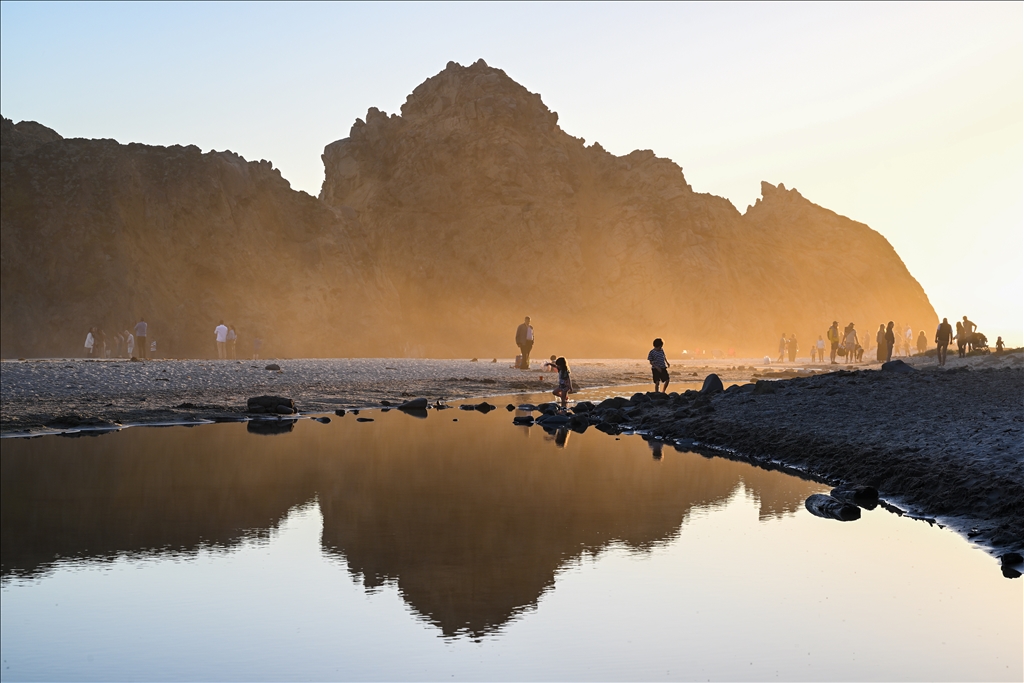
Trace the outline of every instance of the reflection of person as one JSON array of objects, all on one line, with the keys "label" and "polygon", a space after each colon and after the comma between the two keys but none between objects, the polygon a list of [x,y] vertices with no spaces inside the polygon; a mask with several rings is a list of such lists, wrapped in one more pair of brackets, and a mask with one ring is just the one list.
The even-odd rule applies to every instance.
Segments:
[{"label": "reflection of person", "polygon": [[226,359],[226,346],[228,331],[229,330],[222,319],[215,329],[216,342],[218,357],[220,359]]},{"label": "reflection of person", "polygon": [[647,359],[651,363],[655,394],[659,391],[659,383],[665,384],[661,391],[665,394],[669,385],[670,377],[667,369],[670,365],[665,355],[663,348],[663,340],[657,337],[653,342],[653,348],[649,353]]},{"label": "reflection of person", "polygon": [[515,337],[517,346],[520,348],[521,354],[520,369],[529,369],[530,357],[530,353],[534,344],[534,329],[531,323],[531,318],[526,316],[523,323],[518,326]]},{"label": "reflection of person", "polygon": [[886,355],[886,362],[891,361],[895,342],[894,322],[890,320],[886,327],[885,333]]},{"label": "reflection of person", "polygon": [[572,392],[571,372],[564,357],[558,357],[555,362],[558,369],[558,385],[552,393],[561,399],[562,409],[565,410],[567,406],[567,400],[568,394]]},{"label": "reflection of person", "polygon": [[840,340],[837,321],[833,321],[832,325],[828,330],[826,336],[830,343],[830,364],[837,364],[836,358]]},{"label": "reflection of person", "polygon": [[943,318],[942,322],[938,325],[936,332],[935,341],[937,348],[937,356],[939,366],[944,366],[946,362],[948,347],[953,338],[953,328],[948,322],[948,318]]},{"label": "reflection of person", "polygon": [[148,343],[147,338],[148,326],[143,317],[135,326],[135,345],[139,352],[139,359],[145,359],[148,357]]}]

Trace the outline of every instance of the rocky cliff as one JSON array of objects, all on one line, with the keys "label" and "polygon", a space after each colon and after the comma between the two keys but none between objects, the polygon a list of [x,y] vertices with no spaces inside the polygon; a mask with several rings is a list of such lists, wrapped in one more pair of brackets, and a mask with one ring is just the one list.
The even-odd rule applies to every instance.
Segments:
[{"label": "rocky cliff", "polygon": [[743,215],[726,199],[693,191],[678,165],[644,149],[619,157],[564,132],[540,98],[481,60],[467,68],[455,63],[414,90],[397,116],[372,109],[352,126],[349,137],[328,145],[323,156],[326,173],[320,199],[335,208],[353,210],[367,230],[369,247],[397,289],[403,305],[404,336],[415,340],[424,354],[481,355],[513,351],[512,332],[526,314],[537,326],[538,352],[592,357],[643,355],[654,336],[666,337],[672,355],[684,348],[729,349],[760,355],[775,349],[780,332],[796,333],[804,349],[835,320],[856,322],[863,333],[890,319],[932,330],[938,320],[924,292],[885,239],[866,226],[811,203],[794,190],[762,184],[763,197]]},{"label": "rocky cliff", "polygon": [[742,215],[727,199],[693,192],[678,165],[644,149],[619,157],[564,132],[538,96],[481,60],[467,68],[454,63],[415,89],[397,116],[372,109],[324,153],[325,179],[319,200],[292,189],[268,161],[249,162],[230,152],[202,154],[196,147],[155,147],[104,140],[67,140],[38,123],[2,121],[2,355],[81,354],[86,330],[97,324],[110,334],[147,315],[162,353],[181,356],[214,353],[212,329],[222,317],[241,332],[240,353],[251,353],[254,336],[265,339],[265,354],[276,356],[402,355],[452,357],[514,355],[513,330],[529,314],[537,329],[536,357],[557,353],[572,357],[643,356],[653,336],[665,337],[670,357],[695,348],[773,356],[780,332],[796,333],[803,350],[836,319],[843,325],[854,320],[864,336],[889,319],[931,330],[938,320],[925,294],[885,239],[870,228],[813,204],[795,191],[763,183],[762,198]]},{"label": "rocky cliff", "polygon": [[254,337],[264,339],[264,352],[275,355],[369,356],[387,349],[373,333],[398,313],[395,292],[358,235],[362,231],[352,212],[336,211],[309,195],[294,191],[268,161],[249,162],[230,152],[202,154],[197,147],[157,147],[103,140],[66,139],[38,123],[2,121],[2,356],[82,355],[86,330],[96,325],[110,336],[146,316],[160,355],[215,356],[213,329],[221,318],[238,328],[238,356],[251,356]]}]

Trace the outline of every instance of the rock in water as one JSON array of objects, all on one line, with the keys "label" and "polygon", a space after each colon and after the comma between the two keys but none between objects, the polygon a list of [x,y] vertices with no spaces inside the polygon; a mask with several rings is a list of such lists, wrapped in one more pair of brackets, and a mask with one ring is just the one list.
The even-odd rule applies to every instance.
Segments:
[{"label": "rock in water", "polygon": [[813,494],[805,500],[805,508],[812,514],[819,517],[834,519],[841,521],[851,521],[859,519],[861,515],[860,508],[853,504],[844,502],[823,494]]},{"label": "rock in water", "polygon": [[878,491],[875,487],[855,485],[834,488],[830,493],[832,497],[845,502],[854,504],[866,509],[873,509],[878,505],[879,499]]},{"label": "rock in water", "polygon": [[711,395],[723,392],[724,388],[723,382],[717,374],[711,373],[704,380],[700,393],[704,395]]},{"label": "rock in water", "polygon": [[399,410],[407,411],[412,410],[426,410],[428,406],[428,402],[426,398],[416,398],[405,402],[398,406]]},{"label": "rock in water", "polygon": [[289,398],[270,395],[264,395],[247,399],[247,412],[260,413],[266,412],[269,413],[291,414],[296,412],[294,401]]}]

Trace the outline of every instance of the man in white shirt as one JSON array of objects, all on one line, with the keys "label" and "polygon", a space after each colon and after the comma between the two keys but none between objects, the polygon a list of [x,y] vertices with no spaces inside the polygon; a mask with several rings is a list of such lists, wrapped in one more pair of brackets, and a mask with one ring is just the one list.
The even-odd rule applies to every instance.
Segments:
[{"label": "man in white shirt", "polygon": [[219,324],[215,329],[218,357],[220,359],[226,359],[226,345],[228,330],[222,319]]}]

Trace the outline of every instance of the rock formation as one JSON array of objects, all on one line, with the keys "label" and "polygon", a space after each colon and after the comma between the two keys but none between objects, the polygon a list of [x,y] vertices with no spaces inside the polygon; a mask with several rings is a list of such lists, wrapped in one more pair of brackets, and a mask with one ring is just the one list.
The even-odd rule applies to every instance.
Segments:
[{"label": "rock formation", "polygon": [[655,335],[665,337],[671,352],[687,347],[732,349],[760,355],[775,348],[780,332],[796,333],[803,350],[836,319],[871,332],[879,322],[893,319],[931,330],[938,320],[923,291],[885,239],[867,227],[811,203],[794,190],[762,184],[763,198],[742,215],[724,198],[694,192],[675,163],[642,149],[619,158],[564,132],[540,98],[481,60],[466,68],[455,63],[414,90],[397,116],[372,109],[353,125],[349,137],[328,145],[323,156],[326,172],[320,198],[333,207],[354,210],[370,236],[370,247],[400,292],[406,336],[416,339],[426,354],[474,355],[515,351],[510,339],[517,323],[530,314],[537,328],[539,357],[552,352],[579,357],[643,355]]},{"label": "rock formation", "polygon": [[103,140],[66,140],[38,123],[3,121],[2,180],[2,356],[81,354],[86,330],[96,324],[111,334],[146,314],[163,355],[213,355],[213,328],[221,318],[240,328],[239,354],[249,355],[256,335],[266,340],[265,356],[403,355],[445,357],[512,356],[514,327],[530,314],[538,333],[535,358],[557,353],[571,357],[642,356],[655,336],[663,336],[671,359],[694,347],[760,356],[775,349],[780,332],[797,333],[802,355],[833,320],[856,323],[864,336],[889,319],[930,331],[938,320],[926,296],[886,240],[868,227],[816,206],[795,191],[762,183],[762,198],[742,215],[727,199],[694,192],[675,163],[642,149],[620,157],[565,133],[540,98],[481,60],[467,68],[454,63],[415,89],[396,116],[371,108],[344,139],[326,146],[320,200],[293,190],[268,161],[249,162],[229,152],[202,154],[195,146],[161,148]]},{"label": "rock formation", "polygon": [[108,338],[146,316],[160,356],[215,356],[213,329],[221,318],[238,328],[238,357],[250,357],[255,336],[264,340],[263,352],[273,355],[373,356],[381,348],[374,332],[398,311],[394,291],[358,237],[359,223],[305,193],[294,191],[268,161],[249,162],[230,152],[201,153],[195,146],[156,147],[105,140],[66,139],[38,123],[2,121],[2,352],[3,356],[82,355],[86,330],[95,325],[105,330]]}]

